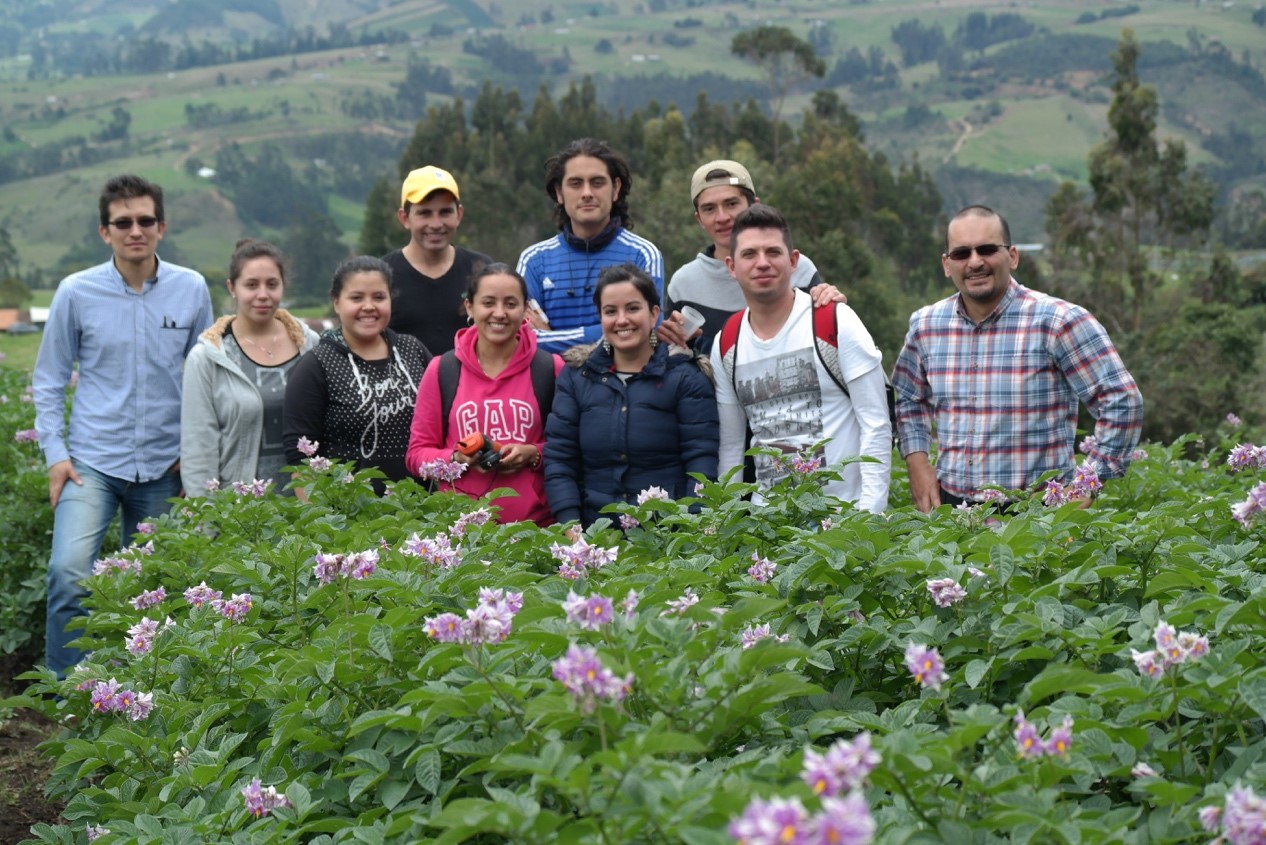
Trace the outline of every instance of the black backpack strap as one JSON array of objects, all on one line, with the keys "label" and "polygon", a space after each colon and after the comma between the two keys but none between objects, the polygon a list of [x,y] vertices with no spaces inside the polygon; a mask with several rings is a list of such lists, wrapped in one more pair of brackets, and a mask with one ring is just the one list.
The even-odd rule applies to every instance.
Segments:
[{"label": "black backpack strap", "polygon": [[439,368],[439,382],[441,402],[441,442],[446,442],[448,420],[458,387],[461,373],[461,364],[456,355],[455,351],[449,350],[441,356]]},{"label": "black backpack strap", "polygon": [[531,363],[530,368],[533,389],[537,402],[542,424],[551,411],[555,389],[556,379],[553,354],[538,348]]}]

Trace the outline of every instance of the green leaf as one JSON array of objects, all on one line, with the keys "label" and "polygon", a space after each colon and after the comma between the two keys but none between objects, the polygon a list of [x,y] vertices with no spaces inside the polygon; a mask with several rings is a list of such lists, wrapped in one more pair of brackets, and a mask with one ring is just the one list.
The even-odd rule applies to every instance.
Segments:
[{"label": "green leaf", "polygon": [[971,689],[975,689],[988,672],[993,663],[992,657],[987,660],[973,659],[964,669],[964,676],[967,683]]},{"label": "green leaf", "polygon": [[391,645],[393,630],[388,624],[375,624],[368,633],[368,643],[375,653],[388,663],[393,663],[393,655]]},{"label": "green leaf", "polygon": [[388,810],[394,810],[407,794],[410,788],[410,782],[398,779],[391,779],[384,782],[379,788],[378,794],[381,802]]},{"label": "green leaf", "polygon": [[293,806],[297,818],[301,821],[307,816],[313,805],[310,792],[300,781],[293,781],[285,788],[285,794]]},{"label": "green leaf", "polygon": [[442,767],[440,754],[433,749],[428,749],[418,757],[414,770],[414,779],[423,790],[432,795],[438,794],[440,784]]},{"label": "green leaf", "polygon": [[1067,664],[1052,664],[1045,669],[1025,687],[1026,709],[1037,705],[1051,695],[1075,692],[1085,694],[1092,694],[1098,691],[1104,683],[1104,679],[1092,671]]},{"label": "green leaf", "polygon": [[1244,701],[1261,719],[1266,720],[1266,676],[1258,675],[1254,677],[1241,679],[1237,686],[1237,690]]}]

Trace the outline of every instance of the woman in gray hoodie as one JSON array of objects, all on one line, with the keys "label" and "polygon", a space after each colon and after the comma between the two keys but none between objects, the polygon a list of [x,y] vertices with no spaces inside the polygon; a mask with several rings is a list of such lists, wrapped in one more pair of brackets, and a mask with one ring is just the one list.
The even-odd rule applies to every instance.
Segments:
[{"label": "woman in gray hoodie", "polygon": [[289,479],[280,469],[287,463],[283,443],[282,409],[289,373],[302,354],[317,345],[317,335],[279,306],[285,290],[286,258],[278,248],[266,242],[246,239],[239,241],[231,258],[227,288],[236,303],[235,314],[221,318],[205,331],[186,359],[183,381],[181,425],[181,477],[187,495],[200,495],[216,483],[225,487],[235,481],[273,480],[275,490],[282,490]]}]

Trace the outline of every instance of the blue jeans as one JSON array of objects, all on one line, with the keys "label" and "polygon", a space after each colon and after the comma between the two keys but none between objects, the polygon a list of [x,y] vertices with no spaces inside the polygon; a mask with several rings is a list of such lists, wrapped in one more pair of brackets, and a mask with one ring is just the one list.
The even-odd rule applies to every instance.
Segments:
[{"label": "blue jeans", "polygon": [[79,602],[88,592],[80,583],[88,577],[101,552],[105,535],[116,512],[122,507],[121,549],[135,531],[137,523],[170,510],[167,500],[179,496],[181,485],[179,472],[169,472],[161,478],[146,482],[133,482],[100,473],[75,460],[74,467],[83,482],[83,486],[67,481],[55,510],[51,555],[49,560],[46,629],[46,665],[61,677],[82,658],[83,652],[66,645],[79,636],[79,632],[66,633],[65,628],[70,619],[86,614]]}]

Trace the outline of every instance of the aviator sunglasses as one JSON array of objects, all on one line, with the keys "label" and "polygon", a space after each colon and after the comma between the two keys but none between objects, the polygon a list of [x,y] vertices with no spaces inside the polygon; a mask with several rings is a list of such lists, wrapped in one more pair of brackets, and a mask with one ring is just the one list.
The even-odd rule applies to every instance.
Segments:
[{"label": "aviator sunglasses", "polygon": [[133,228],[134,225],[138,225],[143,229],[153,228],[160,220],[153,216],[144,216],[135,219],[129,218],[119,218],[108,222],[109,225],[120,231],[127,231]]},{"label": "aviator sunglasses", "polygon": [[978,255],[983,258],[991,257],[996,254],[1001,250],[1010,248],[1011,244],[999,244],[988,243],[978,245],[974,247],[968,246],[964,246],[956,247],[945,254],[950,259],[956,261],[963,261],[969,259],[974,251]]}]

